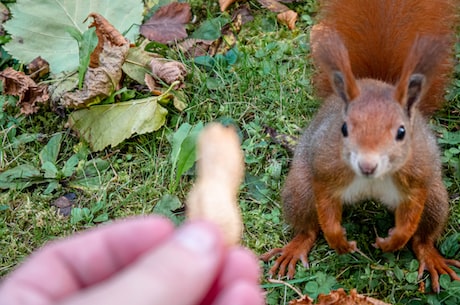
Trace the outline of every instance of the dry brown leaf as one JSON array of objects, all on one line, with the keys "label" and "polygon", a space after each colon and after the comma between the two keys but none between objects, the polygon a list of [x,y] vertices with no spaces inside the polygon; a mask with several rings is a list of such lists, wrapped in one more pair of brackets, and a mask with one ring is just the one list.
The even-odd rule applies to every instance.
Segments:
[{"label": "dry brown leaf", "polygon": [[307,296],[302,296],[301,298],[294,300],[291,301],[287,304],[290,305],[313,305],[313,299]]},{"label": "dry brown leaf", "polygon": [[41,57],[39,56],[27,65],[27,68],[29,76],[30,77],[35,80],[36,80],[47,75],[50,71],[49,63]]},{"label": "dry brown leaf", "polygon": [[150,91],[153,95],[157,95],[157,96],[162,94],[161,88],[161,84],[160,86],[151,75],[146,73],[144,79],[144,81]]},{"label": "dry brown leaf", "polygon": [[90,13],[87,18],[93,17],[93,22],[89,26],[89,28],[94,27],[96,28],[96,34],[98,38],[98,44],[93,52],[91,53],[89,67],[94,68],[99,67],[100,63],[100,55],[104,47],[105,42],[109,42],[113,46],[124,46],[127,42],[123,35],[116,30],[105,18],[100,15],[96,13]]},{"label": "dry brown leaf", "polygon": [[224,12],[229,6],[235,2],[237,1],[235,0],[219,0],[219,4],[221,12]]},{"label": "dry brown leaf", "polygon": [[264,7],[268,9],[273,12],[278,13],[277,17],[279,21],[280,22],[285,25],[291,30],[295,29],[295,21],[296,23],[298,17],[297,13],[291,10],[286,6],[282,4],[275,0],[258,0],[259,3]]},{"label": "dry brown leaf", "polygon": [[56,199],[51,205],[56,207],[58,211],[59,214],[63,216],[69,216],[71,213],[72,208],[74,204],[74,200],[77,196],[73,193],[69,193]]},{"label": "dry brown leaf", "polygon": [[289,8],[283,4],[282,4],[275,0],[258,0],[259,3],[265,8],[273,12],[277,13],[281,13],[289,10]]},{"label": "dry brown leaf", "polygon": [[221,30],[221,36],[217,39],[213,41],[209,40],[195,39],[191,38],[185,40],[178,44],[178,49],[189,57],[195,57],[207,55],[213,56],[217,54],[224,54],[234,47],[237,41],[237,35],[244,24],[254,19],[248,5],[242,5],[237,9],[236,9],[232,15],[232,21],[224,25]]},{"label": "dry brown leaf", "polygon": [[174,2],[160,8],[155,14],[140,27],[140,33],[149,40],[160,42],[165,44],[186,38],[187,34],[185,26],[191,19],[191,11],[189,3],[182,3]]},{"label": "dry brown leaf", "polygon": [[216,40],[212,44],[209,49],[208,53],[211,57],[217,54],[224,54],[234,47],[237,42],[237,35],[240,31],[243,25],[248,22],[253,20],[253,17],[248,6],[247,5],[243,5],[235,11],[232,16],[232,21],[222,27],[221,32],[221,36]]},{"label": "dry brown leaf", "polygon": [[326,295],[322,294],[319,295],[317,305],[392,305],[374,298],[362,295],[357,293],[356,289],[352,289],[348,296],[344,289],[340,288],[340,289],[333,291]]},{"label": "dry brown leaf", "polygon": [[294,30],[296,27],[295,23],[296,23],[298,16],[299,15],[295,12],[291,10],[290,10],[278,14],[277,17],[280,22],[285,25],[291,30]]},{"label": "dry brown leaf", "polygon": [[9,67],[0,72],[0,79],[3,84],[3,94],[18,96],[19,98],[17,104],[22,114],[29,115],[38,112],[38,104],[44,104],[49,98],[48,89],[46,85],[42,84],[38,85],[28,76],[21,72],[15,70]]},{"label": "dry brown leaf", "polygon": [[189,194],[187,202],[187,217],[190,219],[205,219],[214,222],[222,229],[226,241],[228,245],[234,245],[239,244],[241,237],[243,227],[240,210],[238,205],[237,198],[238,190],[244,174],[244,168],[243,155],[238,136],[233,128],[228,128],[216,123],[213,123],[204,128],[199,137],[197,151],[198,160],[197,167],[198,176],[196,183]]},{"label": "dry brown leaf", "polygon": [[189,57],[195,57],[207,55],[209,49],[213,42],[212,40],[208,40],[189,38],[190,39],[186,39],[178,44],[178,47],[181,52],[185,54]]},{"label": "dry brown leaf", "polygon": [[175,89],[184,87],[184,79],[187,73],[185,66],[179,62],[161,58],[153,58],[151,61],[151,67],[153,76],[160,79],[166,83],[170,85],[175,81],[179,81],[179,85],[177,85]]},{"label": "dry brown leaf", "polygon": [[[94,22],[89,26],[95,26],[98,39],[98,45],[91,55],[91,63],[86,73],[82,90],[78,90],[75,92],[69,92],[63,95],[61,101],[63,106],[71,108],[82,108],[98,102],[107,97],[117,88],[122,75],[122,67],[128,52],[130,46],[128,41],[112,26],[101,16],[93,12],[89,17],[94,17]],[[98,55],[96,60],[94,54]]]}]

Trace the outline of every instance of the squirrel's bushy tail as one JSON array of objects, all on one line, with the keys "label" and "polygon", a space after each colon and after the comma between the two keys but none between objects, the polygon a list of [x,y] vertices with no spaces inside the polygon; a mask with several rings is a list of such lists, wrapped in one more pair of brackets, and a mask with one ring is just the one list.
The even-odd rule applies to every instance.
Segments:
[{"label": "squirrel's bushy tail", "polygon": [[[410,60],[408,55],[417,37],[422,36],[435,36],[449,41],[435,56],[439,56],[438,63],[430,77],[428,90],[420,104],[419,110],[426,116],[439,108],[443,101],[444,91],[453,68],[453,43],[455,39],[455,29],[460,0],[320,0],[320,7],[319,24],[328,28],[334,29],[339,35],[348,51],[352,72],[356,78],[371,78],[381,80],[393,84],[398,84],[406,60]],[[325,97],[331,94],[333,90],[329,82],[329,77],[325,71],[319,70],[315,78],[315,85],[319,96]]]}]

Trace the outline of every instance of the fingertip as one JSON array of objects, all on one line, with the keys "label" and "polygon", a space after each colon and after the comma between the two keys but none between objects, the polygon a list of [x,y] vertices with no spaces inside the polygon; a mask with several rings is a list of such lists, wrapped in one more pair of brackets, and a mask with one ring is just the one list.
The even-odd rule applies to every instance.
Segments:
[{"label": "fingertip", "polygon": [[246,248],[242,247],[232,247],[228,253],[224,267],[222,281],[224,284],[238,279],[244,279],[256,282],[260,277],[261,273],[261,269],[257,257],[253,252]]},{"label": "fingertip", "polygon": [[204,254],[208,255],[213,252],[215,252],[223,248],[223,238],[221,233],[217,227],[213,224],[207,221],[198,220],[196,221],[187,222],[179,228],[174,236],[174,241],[183,247],[189,250],[198,254]]},{"label": "fingertip", "polygon": [[242,305],[260,305],[265,304],[264,299],[264,295],[262,291],[259,286],[253,283],[245,281],[239,281],[231,285],[218,296],[216,300],[215,305],[225,305],[229,304]]}]

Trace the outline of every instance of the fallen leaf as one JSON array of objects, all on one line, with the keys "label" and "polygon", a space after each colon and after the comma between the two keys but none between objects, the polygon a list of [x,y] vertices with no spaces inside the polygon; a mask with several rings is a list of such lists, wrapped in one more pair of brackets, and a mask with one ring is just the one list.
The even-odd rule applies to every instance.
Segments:
[{"label": "fallen leaf", "polygon": [[211,40],[213,41],[219,38],[222,34],[221,29],[227,24],[231,22],[231,19],[224,15],[206,20],[192,33],[191,37],[196,39]]},{"label": "fallen leaf", "polygon": [[74,193],[70,193],[56,199],[51,205],[56,207],[58,211],[59,214],[63,216],[70,216],[72,208],[74,204],[74,200],[76,199],[76,194]]},{"label": "fallen leaf", "polygon": [[57,1],[53,0],[21,0],[9,5],[13,18],[4,23],[5,29],[12,35],[12,39],[4,46],[5,50],[21,61],[27,63],[40,55],[50,63],[51,73],[56,74],[66,71],[70,72],[76,70],[79,65],[79,55],[78,43],[69,33],[69,27],[81,33],[86,31],[87,25],[82,22],[93,11],[102,13],[109,22],[122,33],[126,33],[126,37],[134,42],[138,34],[138,28],[134,25],[142,23],[144,6],[142,1],[136,0],[100,0],[96,1],[78,0]]},{"label": "fallen leaf", "polygon": [[332,291],[328,294],[320,294],[318,297],[317,303],[312,303],[308,297],[304,296],[299,299],[290,301],[288,305],[309,305],[313,304],[320,305],[391,305],[380,300],[357,293],[356,289],[352,289],[348,296],[342,287],[337,290]]},{"label": "fallen leaf", "polygon": [[168,43],[183,39],[187,37],[185,26],[191,19],[191,13],[190,4],[174,2],[160,8],[155,14],[140,27],[140,33],[148,39],[162,43]]},{"label": "fallen leaf", "polygon": [[[246,24],[246,23],[254,20],[252,13],[248,4],[243,4],[245,5],[241,5],[238,9],[233,12],[232,17],[232,21],[235,22],[235,20],[240,19],[239,23],[242,25]],[[239,32],[240,29],[236,30]]]},{"label": "fallen leaf", "polygon": [[229,6],[235,2],[237,1],[235,0],[219,0],[219,4],[221,12],[224,12]]},{"label": "fallen leaf", "polygon": [[310,297],[306,296],[302,296],[301,298],[294,300],[291,301],[287,304],[290,305],[313,305],[313,301]]},{"label": "fallen leaf", "polygon": [[236,245],[240,243],[243,227],[240,209],[237,200],[237,196],[240,184],[244,175],[244,168],[243,153],[240,146],[240,140],[234,128],[215,123],[207,126],[205,128],[199,136],[197,153],[198,157],[197,170],[197,181],[188,195],[186,212],[189,219],[205,219],[214,222],[222,229],[227,245]]},{"label": "fallen leaf", "polygon": [[38,85],[28,76],[21,72],[15,70],[9,67],[0,72],[0,79],[3,84],[3,94],[18,96],[19,98],[17,104],[22,114],[29,115],[37,112],[40,104],[44,104],[49,98],[47,86],[43,84]]},{"label": "fallen leaf", "polygon": [[29,76],[30,77],[34,80],[36,80],[43,77],[49,73],[50,71],[49,67],[49,63],[41,57],[39,56],[27,65],[27,69]]},{"label": "fallen leaf", "polygon": [[161,95],[162,93],[161,89],[161,85],[157,83],[155,79],[149,74],[145,74],[144,81],[146,85],[150,91],[153,95]]},{"label": "fallen leaf", "polygon": [[79,133],[80,136],[87,141],[93,151],[99,151],[110,145],[114,147],[126,139],[135,134],[143,134],[157,130],[164,125],[166,116],[168,111],[157,102],[164,96],[160,96],[106,105],[98,105],[85,109],[77,110],[70,114],[69,119],[69,124],[72,129]]},{"label": "fallen leaf", "polygon": [[[86,73],[82,90],[78,90],[74,92],[69,92],[63,95],[61,101],[62,105],[69,108],[83,108],[93,104],[97,104],[103,99],[109,96],[117,87],[122,76],[122,67],[129,49],[129,42],[112,26],[101,16],[92,12],[89,17],[93,17],[94,21],[90,26],[96,27],[96,34],[98,38],[98,44],[93,52],[91,56],[90,65]],[[97,54],[97,56],[92,55]]]},{"label": "fallen leaf", "polygon": [[265,8],[273,12],[278,13],[284,12],[289,10],[289,8],[283,4],[282,4],[275,0],[258,0],[259,3]]},{"label": "fallen leaf", "polygon": [[264,7],[268,9],[273,12],[278,13],[277,17],[280,22],[285,25],[291,30],[295,29],[295,21],[296,23],[298,17],[297,13],[291,10],[286,6],[282,4],[275,0],[258,0],[259,3]]},{"label": "fallen leaf", "polygon": [[127,74],[131,78],[141,84],[145,84],[145,75],[151,72],[151,66],[150,64],[152,59],[160,56],[158,54],[146,51],[145,48],[149,42],[148,40],[144,40],[139,46],[133,47],[130,48],[124,63],[122,67],[123,72]]},{"label": "fallen leaf", "polygon": [[62,73],[53,77],[54,81],[49,85],[48,89],[50,93],[50,106],[51,110],[55,112],[58,115],[63,118],[67,117],[67,112],[66,108],[61,104],[61,100],[63,96],[69,92],[74,90],[78,88],[79,80],[79,74],[75,72],[71,74],[66,74]]},{"label": "fallen leaf", "polygon": [[213,42],[209,50],[209,55],[213,56],[217,54],[224,54],[232,48],[234,47],[237,42],[237,33],[241,30],[242,24],[243,18],[242,20],[242,15],[234,15],[234,18],[232,18],[232,22],[228,23],[222,27],[221,32],[221,36]]},{"label": "fallen leaf", "polygon": [[222,16],[205,21],[192,35],[194,38],[185,40],[179,47],[184,53],[188,53],[189,56],[196,57],[207,55],[213,56],[217,54],[224,54],[234,47],[237,41],[237,35],[240,31],[243,25],[248,22],[253,20],[249,7],[246,5],[241,5],[232,15],[231,21],[226,17]]},{"label": "fallen leaf", "polygon": [[161,58],[155,58],[151,60],[151,69],[153,76],[160,79],[166,83],[166,84],[170,85],[175,82],[179,82],[177,86],[173,89],[183,88],[185,86],[184,81],[187,71],[184,65],[179,62]]},{"label": "fallen leaf", "polygon": [[100,56],[103,50],[104,46],[107,42],[112,46],[119,46],[117,47],[125,46],[128,42],[123,35],[118,32],[105,18],[100,15],[96,13],[90,13],[87,18],[93,18],[93,22],[89,26],[89,28],[95,27],[98,39],[98,43],[96,47],[92,53],[91,52],[89,67],[94,68],[99,67],[104,59],[101,59]]},{"label": "fallen leaf", "polygon": [[287,26],[290,30],[294,30],[296,27],[295,23],[296,23],[298,16],[299,15],[295,12],[291,10],[287,10],[289,11],[282,12],[277,15],[278,20],[283,24]]},{"label": "fallen leaf", "polygon": [[190,39],[186,39],[178,44],[178,47],[181,52],[185,54],[189,57],[194,57],[203,56],[207,54],[209,49],[213,42],[213,40],[208,40],[192,38],[188,38]]}]

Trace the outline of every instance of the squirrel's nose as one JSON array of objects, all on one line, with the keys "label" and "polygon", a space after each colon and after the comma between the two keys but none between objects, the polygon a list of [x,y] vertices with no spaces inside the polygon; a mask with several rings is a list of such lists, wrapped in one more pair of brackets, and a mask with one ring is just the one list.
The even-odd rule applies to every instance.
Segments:
[{"label": "squirrel's nose", "polygon": [[362,174],[366,176],[370,176],[374,174],[378,166],[378,164],[377,163],[365,162],[359,162],[358,166]]}]

